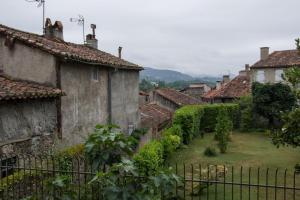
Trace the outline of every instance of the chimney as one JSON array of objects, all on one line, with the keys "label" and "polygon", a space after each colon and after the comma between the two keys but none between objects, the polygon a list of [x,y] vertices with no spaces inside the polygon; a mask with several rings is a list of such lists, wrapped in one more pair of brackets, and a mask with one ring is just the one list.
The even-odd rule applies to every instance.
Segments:
[{"label": "chimney", "polygon": [[223,75],[223,84],[225,84],[229,82],[230,80],[230,76],[228,75]]},{"label": "chimney", "polygon": [[55,21],[54,25],[52,25],[52,23],[50,19],[51,18],[47,18],[46,20],[45,27],[45,37],[51,39],[58,39],[63,40],[63,26],[61,21]]},{"label": "chimney", "polygon": [[91,24],[92,34],[88,34],[86,37],[86,45],[92,48],[97,49],[98,49],[98,40],[96,38],[95,32],[96,26],[95,24]]},{"label": "chimney", "polygon": [[267,59],[267,58],[269,55],[269,47],[262,47],[260,48],[261,60],[263,60]]},{"label": "chimney", "polygon": [[222,86],[221,81],[217,81],[216,84],[216,90],[219,90],[221,87]]},{"label": "chimney", "polygon": [[242,76],[249,76],[250,72],[250,68],[249,64],[246,64],[245,66],[245,70],[243,70],[239,71],[239,75]]},{"label": "chimney", "polygon": [[119,47],[118,50],[118,55],[121,60],[122,57],[122,47]]},{"label": "chimney", "polygon": [[250,65],[249,64],[245,64],[245,71],[248,71],[246,72],[250,71]]}]

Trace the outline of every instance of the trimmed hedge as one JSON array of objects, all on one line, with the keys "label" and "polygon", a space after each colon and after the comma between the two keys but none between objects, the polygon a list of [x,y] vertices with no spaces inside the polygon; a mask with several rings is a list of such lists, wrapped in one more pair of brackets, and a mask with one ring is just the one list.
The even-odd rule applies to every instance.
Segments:
[{"label": "trimmed hedge", "polygon": [[213,132],[215,128],[217,121],[217,117],[220,109],[224,107],[227,111],[229,116],[233,123],[234,128],[239,128],[240,110],[238,104],[205,104],[203,105],[199,105],[185,106],[179,109],[175,112],[173,120],[173,124],[181,127],[183,134],[183,144],[187,144],[191,141],[193,137],[204,132]]},{"label": "trimmed hedge", "polygon": [[184,144],[188,144],[192,139],[195,136],[200,133],[200,128],[201,118],[203,117],[204,111],[199,105],[193,105],[191,106],[185,106],[181,108],[176,111],[173,119],[173,123],[174,125],[178,125],[180,126],[182,130],[183,142]]},{"label": "trimmed hedge", "polygon": [[204,114],[201,120],[201,130],[203,130],[205,132],[213,132],[215,128],[217,122],[217,118],[219,111],[221,108],[225,108],[227,111],[229,116],[233,123],[233,127],[236,128],[240,127],[239,126],[240,118],[240,112],[239,105],[237,104],[210,104],[208,105],[201,105],[201,106],[204,110]]}]

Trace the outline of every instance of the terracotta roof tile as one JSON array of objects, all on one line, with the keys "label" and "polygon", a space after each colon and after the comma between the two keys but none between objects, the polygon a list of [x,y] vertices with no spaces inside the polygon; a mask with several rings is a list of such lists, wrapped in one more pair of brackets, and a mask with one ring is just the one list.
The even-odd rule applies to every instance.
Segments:
[{"label": "terracotta roof tile", "polygon": [[11,79],[3,75],[0,75],[0,101],[5,100],[26,99],[48,98],[54,98],[63,95],[62,91],[59,89],[41,85],[40,84],[32,83],[24,81],[16,80]]},{"label": "terracotta roof tile", "polygon": [[251,86],[250,77],[248,76],[243,75],[239,75],[226,84],[222,85],[220,89],[216,90],[212,90],[207,93],[204,96],[203,94],[203,98],[207,99],[218,98],[239,98],[243,96],[249,95],[251,91]]},{"label": "terracotta roof tile", "polygon": [[156,125],[158,125],[171,120],[172,116],[172,112],[171,112],[167,109],[164,108],[154,103],[150,103],[140,107],[141,116],[141,120],[142,122],[152,120],[150,121]]},{"label": "terracotta roof tile", "polygon": [[190,105],[202,103],[197,99],[195,98],[185,94],[181,92],[179,92],[173,89],[167,88],[161,88],[163,89],[159,89],[155,90],[155,92],[167,99],[173,102],[179,106]]},{"label": "terracotta roof tile", "polygon": [[142,70],[143,68],[137,65],[124,60],[105,52],[82,45],[67,42],[57,39],[49,39],[37,34],[31,33],[26,32],[14,29],[0,24],[0,35],[3,35],[7,37],[11,40],[17,40],[29,46],[35,47],[47,52],[56,56],[62,57],[66,59],[73,60],[81,62],[85,62],[100,65],[114,67],[124,69]]},{"label": "terracotta roof tile", "polygon": [[288,67],[296,65],[300,65],[300,55],[298,50],[286,50],[282,51],[276,51],[272,53],[264,60],[260,60],[254,64],[251,68],[255,68],[274,67]]}]

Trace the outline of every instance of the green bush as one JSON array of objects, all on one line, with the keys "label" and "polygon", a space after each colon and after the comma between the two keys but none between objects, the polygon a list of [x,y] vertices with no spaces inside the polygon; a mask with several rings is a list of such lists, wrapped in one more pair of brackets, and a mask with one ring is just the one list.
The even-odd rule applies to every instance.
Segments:
[{"label": "green bush", "polygon": [[204,155],[209,157],[213,157],[217,155],[216,149],[212,147],[207,147],[204,152]]},{"label": "green bush", "polygon": [[170,134],[179,136],[182,140],[183,135],[182,130],[180,125],[177,125],[175,124],[173,125],[169,128],[164,130],[162,134],[162,135],[166,135]]},{"label": "green bush", "polygon": [[221,109],[219,109],[219,112],[217,118],[217,123],[215,129],[216,135],[215,135],[218,142],[218,146],[220,150],[221,153],[225,153],[227,150],[228,143],[229,139],[229,135],[232,130],[233,127],[232,122],[229,117],[228,114],[228,113],[225,107],[221,107]]},{"label": "green bush", "polygon": [[162,165],[164,161],[163,156],[164,151],[162,143],[159,141],[151,141],[151,142],[145,145],[133,158],[134,161],[140,172],[147,175],[153,174],[159,170]]},{"label": "green bush", "polygon": [[180,146],[181,142],[181,137],[172,133],[170,130],[172,130],[175,128],[171,128],[169,129],[168,129],[162,133],[161,143],[162,143],[164,151],[164,158],[166,158]]},{"label": "green bush", "polygon": [[173,122],[174,125],[180,125],[180,126],[182,130],[182,136],[183,142],[184,144],[188,144],[194,136],[200,133],[200,125],[201,119],[204,113],[202,107],[198,105],[194,105],[190,106],[185,106],[177,110],[174,115]]}]

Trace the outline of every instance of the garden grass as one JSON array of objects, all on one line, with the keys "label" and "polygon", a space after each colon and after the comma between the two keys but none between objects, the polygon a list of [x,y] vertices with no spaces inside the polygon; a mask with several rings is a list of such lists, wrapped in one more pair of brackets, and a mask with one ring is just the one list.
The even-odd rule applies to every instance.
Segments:
[{"label": "garden grass", "polygon": [[[178,174],[183,176],[183,163],[186,170],[185,176],[190,179],[192,178],[191,170],[193,164],[193,179],[199,178],[199,167],[205,168],[209,165],[225,165],[228,170],[225,180],[231,182],[232,174],[234,175],[234,182],[239,183],[256,184],[258,183],[264,185],[284,185],[284,173],[287,168],[286,186],[293,187],[294,167],[296,163],[300,163],[300,148],[284,147],[278,148],[272,144],[272,140],[264,133],[246,133],[234,132],[232,136],[232,140],[229,144],[227,153],[222,154],[218,152],[217,143],[214,139],[214,133],[205,134],[204,138],[197,137],[188,145],[180,149],[171,155],[167,162],[171,166],[175,168],[177,163]],[[233,190],[233,199],[258,199],[275,199],[275,194],[278,199],[284,199],[284,189],[278,189],[276,193],[272,187],[268,189],[260,187],[258,192],[257,187],[237,186],[226,185],[224,190],[224,184],[212,184],[209,188],[204,190],[202,195],[193,198],[195,199],[232,199],[232,188]],[[206,157],[203,152],[207,146],[215,147],[218,153],[217,157]],[[293,199],[295,194],[295,199],[300,199],[300,191],[293,192],[293,190],[286,190],[286,199]],[[190,195],[192,188],[191,184],[186,184],[186,196]],[[296,174],[296,187],[300,187],[300,175]],[[268,182],[267,184],[266,172],[269,167]],[[276,169],[278,169],[277,175],[279,175],[275,184]],[[260,168],[260,174],[258,180],[258,168]],[[243,179],[240,179],[241,171],[241,166]],[[251,172],[249,177],[249,168],[251,168]],[[207,197],[208,192],[210,194],[208,198]],[[194,183],[193,187],[198,184]]]}]

